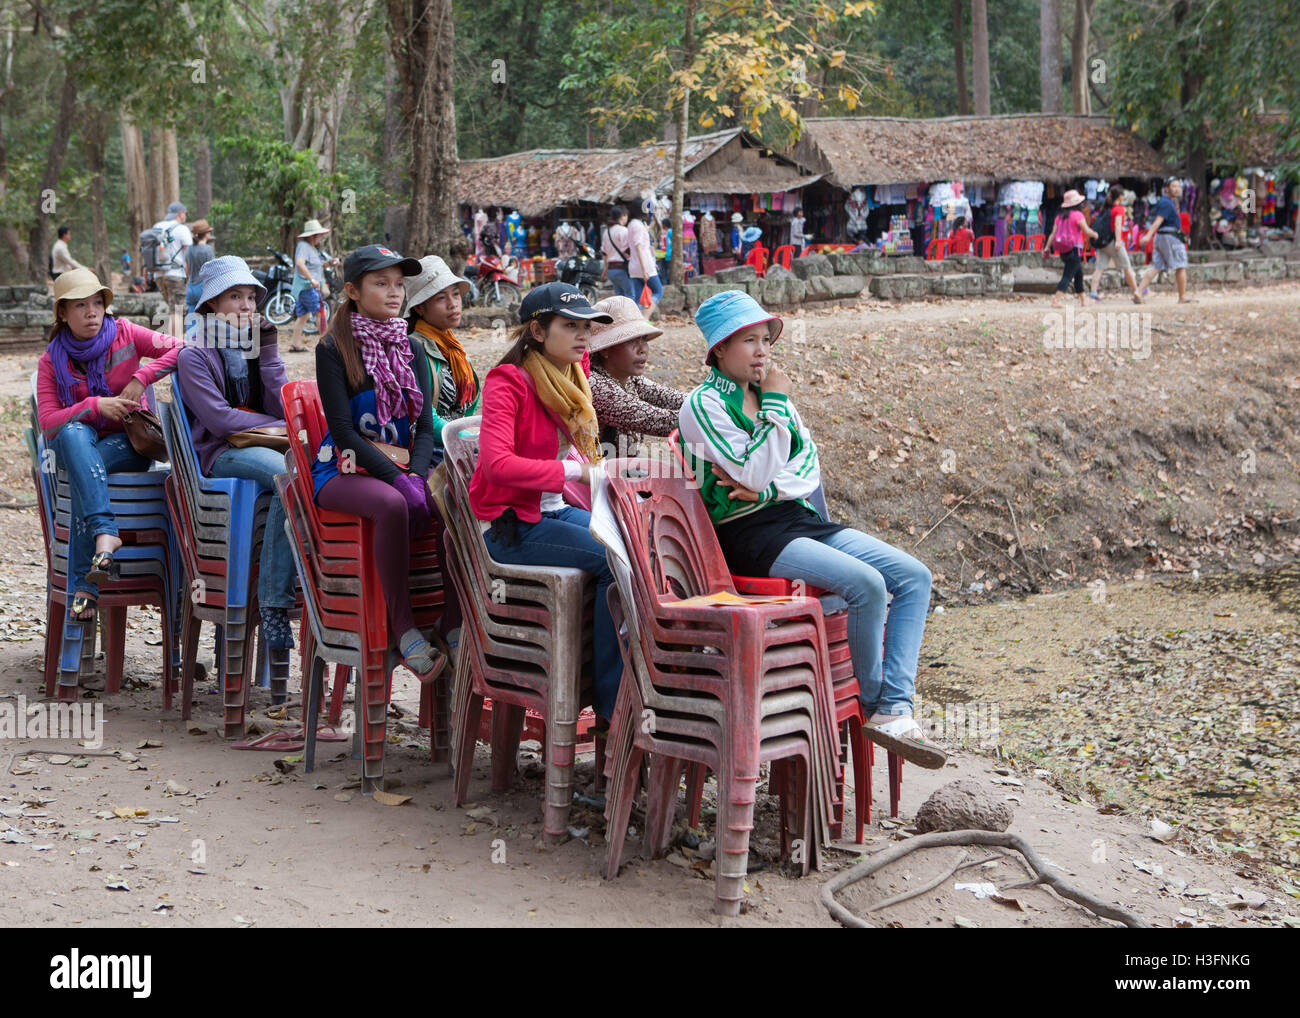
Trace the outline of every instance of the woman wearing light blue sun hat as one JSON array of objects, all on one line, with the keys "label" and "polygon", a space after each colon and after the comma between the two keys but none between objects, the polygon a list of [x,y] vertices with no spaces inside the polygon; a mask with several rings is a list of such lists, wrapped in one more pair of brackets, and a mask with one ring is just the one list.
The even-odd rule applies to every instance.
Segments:
[{"label": "woman wearing light blue sun hat", "polygon": [[288,379],[279,353],[277,329],[256,312],[266,292],[240,257],[224,256],[205,262],[198,273],[201,290],[187,328],[186,343],[178,358],[175,384],[185,405],[199,465],[207,476],[249,479],[273,494],[261,549],[257,594],[263,634],[268,649],[288,650],[293,644],[288,614],[295,604],[295,568],[287,534],[283,506],[275,492],[274,476],[285,471],[284,450],[255,444],[237,448],[229,441],[232,435],[257,429],[285,426],[281,389]]},{"label": "woman wearing light blue sun hat", "polygon": [[792,399],[793,383],[771,357],[783,323],[746,293],[732,290],[713,295],[699,306],[694,319],[704,335],[707,379],[689,394],[679,414],[679,440],[713,522],[731,573],[802,580],[844,598],[848,605],[849,642],[871,739],[927,769],[942,767],[947,756],[926,739],[912,717],[918,659],[930,597],[931,573],[920,561],[876,538],[830,521],[810,501],[821,485],[818,450]]}]

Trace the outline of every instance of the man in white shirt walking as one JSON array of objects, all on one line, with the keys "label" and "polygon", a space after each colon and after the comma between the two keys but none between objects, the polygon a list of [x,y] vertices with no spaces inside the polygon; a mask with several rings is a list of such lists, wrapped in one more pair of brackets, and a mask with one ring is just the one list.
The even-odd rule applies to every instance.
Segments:
[{"label": "man in white shirt walking", "polygon": [[57,228],[57,238],[51,250],[51,277],[56,280],[62,273],[85,267],[71,257],[69,246],[71,238],[70,227],[64,225]]}]

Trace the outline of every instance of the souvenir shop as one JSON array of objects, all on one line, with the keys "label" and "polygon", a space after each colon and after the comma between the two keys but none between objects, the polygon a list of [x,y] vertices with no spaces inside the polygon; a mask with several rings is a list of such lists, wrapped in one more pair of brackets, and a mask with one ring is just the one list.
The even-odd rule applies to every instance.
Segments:
[{"label": "souvenir shop", "polygon": [[1294,237],[1297,225],[1297,212],[1300,207],[1300,184],[1289,182],[1275,171],[1256,166],[1211,179],[1208,196],[1211,227],[1211,245],[1229,248],[1240,248],[1272,240],[1289,240]]}]

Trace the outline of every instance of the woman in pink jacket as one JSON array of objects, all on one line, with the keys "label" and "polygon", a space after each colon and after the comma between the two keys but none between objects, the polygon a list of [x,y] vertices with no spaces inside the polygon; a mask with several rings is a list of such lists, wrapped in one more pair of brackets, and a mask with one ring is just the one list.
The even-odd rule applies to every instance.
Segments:
[{"label": "woman in pink jacket", "polygon": [[[487,550],[493,559],[504,564],[579,567],[597,579],[593,638],[595,712],[603,723],[611,718],[623,668],[606,596],[613,579],[602,546],[589,534],[590,513],[565,503],[561,493],[567,481],[589,483],[592,464],[599,461],[599,427],[586,377],[580,365],[587,352],[592,321],[611,323],[611,316],[591,306],[576,286],[553,282],[531,290],[521,303],[514,345],[485,378],[478,462],[469,489],[470,505],[483,530]],[[588,462],[565,459],[573,445]]]},{"label": "woman in pink jacket", "polygon": [[[123,417],[140,406],[145,388],[174,370],[183,340],[150,330],[106,313],[114,294],[87,268],[61,274],[54,285],[55,317],[48,346],[38,364],[37,401],[38,419],[45,441],[53,448],[57,464],[66,469],[71,491],[72,529],[69,542],[69,585],[74,594],[68,610],[74,620],[93,618],[99,583],[118,579],[121,570],[113,555],[122,544],[108,494],[109,473],[147,470],[148,461],[134,451],[123,430]],[[154,358],[148,366],[141,365],[141,358]]]}]

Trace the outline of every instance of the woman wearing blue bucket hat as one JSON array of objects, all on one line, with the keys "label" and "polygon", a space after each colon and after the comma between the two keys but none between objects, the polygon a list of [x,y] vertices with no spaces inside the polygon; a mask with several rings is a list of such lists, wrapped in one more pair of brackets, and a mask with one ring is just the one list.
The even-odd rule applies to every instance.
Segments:
[{"label": "woman wearing blue bucket hat", "polygon": [[931,572],[918,560],[871,536],[824,519],[810,500],[821,484],[818,451],[791,399],[791,379],[772,361],[771,350],[782,330],[781,319],[766,312],[752,297],[740,291],[724,291],[703,302],[694,317],[705,337],[708,378],[689,395],[679,414],[679,438],[716,530],[731,573],[803,580],[840,596],[848,603],[850,646],[871,739],[924,768],[942,768],[947,756],[925,738],[912,716],[918,658],[930,596]]},{"label": "woman wearing blue bucket hat", "polygon": [[280,391],[288,378],[279,353],[277,328],[256,313],[265,291],[241,257],[225,256],[202,263],[197,277],[200,288],[194,313],[187,317],[186,345],[179,355],[175,383],[184,402],[200,467],[208,476],[251,479],[272,498],[261,548],[257,596],[263,636],[269,649],[285,651],[293,647],[289,615],[296,601],[294,557],[284,528],[284,507],[275,492],[274,476],[285,471],[284,452],[288,446]]}]

